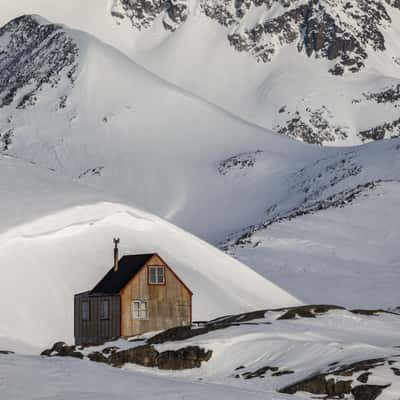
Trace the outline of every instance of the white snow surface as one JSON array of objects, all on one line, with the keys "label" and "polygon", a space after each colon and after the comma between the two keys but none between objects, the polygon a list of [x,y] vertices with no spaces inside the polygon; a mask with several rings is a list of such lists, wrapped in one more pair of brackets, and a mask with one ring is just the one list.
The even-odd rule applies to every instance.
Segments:
[{"label": "white snow surface", "polygon": [[[383,52],[374,52],[367,48],[368,58],[365,69],[356,74],[348,74],[343,77],[334,76],[327,71],[334,62],[300,54],[295,43],[278,50],[270,63],[257,62],[255,58],[247,53],[235,51],[226,38],[233,28],[226,28],[205,16],[200,6],[201,2],[196,0],[188,2],[189,11],[188,19],[173,33],[163,28],[161,18],[157,18],[150,28],[141,30],[134,28],[128,19],[113,18],[110,11],[120,6],[119,0],[86,0],[84,8],[78,0],[71,0],[60,4],[50,0],[20,0],[11,4],[6,0],[0,0],[3,11],[0,21],[3,24],[21,14],[39,14],[51,20],[88,32],[119,49],[139,63],[163,78],[247,120],[269,129],[276,130],[298,112],[306,123],[310,122],[312,112],[321,111],[333,131],[338,127],[348,134],[347,138],[336,137],[335,145],[351,145],[361,143],[361,138],[356,133],[398,119],[397,104],[377,104],[372,101],[366,101],[363,94],[382,90],[400,82],[400,68],[398,63],[400,11],[390,7],[391,26],[383,29],[387,49]],[[262,17],[272,18],[281,13],[282,7],[273,7],[269,10],[251,5],[251,9],[235,29],[239,32],[249,28]],[[353,23],[344,15],[340,15],[344,22]],[[278,111],[286,106],[284,114]]]},{"label": "white snow surface", "polygon": [[[0,130],[15,130],[7,153],[24,160],[35,162],[43,167],[55,169],[59,173],[110,193],[124,202],[158,215],[210,241],[216,242],[224,235],[249,223],[255,211],[262,212],[268,184],[278,181],[282,175],[301,167],[306,160],[323,153],[317,146],[307,146],[248,123],[154,76],[115,49],[82,32],[66,29],[66,33],[79,45],[79,64],[76,80],[72,88],[65,78],[54,88],[46,84],[37,95],[37,103],[22,110],[16,107],[22,96],[21,92],[10,105],[0,109]],[[243,152],[254,152],[262,149],[268,161],[268,170],[254,180],[245,182],[240,186],[220,175],[216,169],[222,160]],[[56,108],[63,96],[67,97],[65,108]],[[243,204],[252,205],[247,209],[243,209]]]},{"label": "white snow surface", "polygon": [[[299,301],[242,264],[159,218],[164,218],[215,244],[252,224],[264,223],[269,217],[289,214],[305,206],[372,181],[399,181],[399,140],[393,140],[359,147],[339,149],[310,146],[285,138],[243,120],[164,81],[148,72],[122,53],[86,33],[64,28],[80,48],[78,76],[72,88],[63,81],[54,88],[44,87],[38,96],[37,104],[20,110],[13,104],[1,109],[1,128],[6,128],[9,115],[16,133],[8,151],[10,157],[2,156],[1,183],[2,202],[0,231],[1,305],[7,323],[1,326],[0,335],[40,346],[54,339],[72,338],[72,294],[90,288],[110,266],[110,238],[121,235],[123,253],[158,251],[198,295],[194,318],[201,319],[258,308],[295,304]],[[314,302],[321,300],[350,305],[395,306],[398,298],[394,282],[398,282],[398,252],[395,237],[399,237],[397,183],[388,183],[379,188],[383,195],[350,206],[296,219],[257,233],[262,243],[232,253],[266,277],[270,277],[303,300]],[[100,6],[103,2],[88,2],[77,20],[74,0],[61,7],[52,1],[39,2],[22,1],[5,9],[3,17],[8,19],[16,10],[39,13],[58,22],[66,22],[93,32],[101,27],[106,36],[109,17]],[[12,293],[22,281],[24,290],[16,318]],[[319,267],[328,272],[330,282],[341,282],[341,290],[326,290],[328,284]],[[267,246],[270,232],[275,233],[278,243],[286,243],[279,251]],[[66,109],[55,108],[61,96],[68,96]],[[379,220],[371,216],[379,207],[386,212]],[[120,38],[121,27],[115,29],[110,43]],[[260,93],[270,103],[269,87]],[[332,238],[331,222],[341,232]],[[311,221],[307,232],[302,231],[302,221]],[[368,282],[374,282],[381,291],[376,294]],[[322,255],[322,249],[338,249]],[[295,64],[288,59],[286,65],[293,69]],[[377,232],[366,229],[376,224]],[[237,96],[247,103],[247,96]],[[365,241],[372,244],[365,250]],[[354,214],[358,225],[352,223]],[[360,290],[355,297],[354,287]]]},{"label": "white snow surface", "polygon": [[[164,398],[169,399],[203,399],[207,398],[230,399],[310,399],[316,396],[309,393],[299,392],[292,396],[276,393],[279,389],[314,375],[361,361],[382,358],[387,360],[379,366],[369,370],[368,384],[384,385],[392,384],[383,390],[378,400],[396,400],[400,392],[400,382],[394,370],[400,365],[398,350],[398,333],[400,321],[399,315],[382,313],[370,316],[354,314],[344,310],[333,310],[313,318],[299,318],[292,320],[277,320],[284,312],[268,311],[263,318],[227,328],[213,331],[184,341],[168,342],[156,346],[158,351],[173,350],[192,345],[213,351],[211,360],[202,363],[201,368],[181,371],[167,371],[127,364],[121,369],[83,360],[64,358],[48,358],[35,355],[0,355],[1,395],[5,398],[20,400],[43,398],[70,400],[80,399],[91,400],[114,398],[124,400],[129,392],[146,399]],[[246,379],[241,375],[267,366],[291,373],[274,376],[272,371],[266,371],[261,378]],[[328,375],[338,380],[353,380],[352,387],[362,384],[356,380],[364,371],[360,370],[348,376]],[[121,341],[106,343],[103,347],[116,345],[123,349],[130,343]],[[85,353],[91,350],[101,351],[101,348],[88,348]],[[131,343],[132,348],[137,344]]]},{"label": "white snow surface", "polygon": [[[8,157],[1,157],[0,179],[2,192],[6,194],[2,199],[0,241],[0,345],[5,337],[41,348],[58,339],[73,340],[73,295],[92,288],[95,284],[112,266],[112,238],[117,235],[121,237],[120,255],[155,252],[159,253],[194,292],[193,303],[193,318],[203,320],[234,312],[249,311],[255,308],[299,304],[298,300],[265,279],[249,268],[194,236],[155,216],[122,204],[101,201],[102,196],[82,186],[58,178],[53,173]],[[11,228],[10,218],[14,213],[18,213],[19,224]],[[17,287],[20,293],[16,302],[15,291]]]}]

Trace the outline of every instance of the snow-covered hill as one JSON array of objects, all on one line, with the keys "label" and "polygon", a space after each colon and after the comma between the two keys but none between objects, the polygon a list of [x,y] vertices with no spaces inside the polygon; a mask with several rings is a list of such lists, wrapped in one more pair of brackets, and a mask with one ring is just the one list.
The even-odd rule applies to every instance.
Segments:
[{"label": "snow-covered hill", "polygon": [[54,173],[14,159],[0,156],[0,177],[2,197],[2,204],[0,211],[0,348],[16,341],[36,346],[44,346],[57,339],[71,340],[73,332],[73,294],[90,289],[102,277],[112,264],[112,238],[116,235],[121,236],[121,255],[142,252],[158,252],[164,257],[194,292],[193,309],[195,319],[209,319],[223,314],[250,310],[261,307],[297,304],[298,300],[265,279],[247,267],[194,236],[159,218],[134,208],[113,202],[105,202],[106,196],[58,176]]},{"label": "snow-covered hill", "polygon": [[269,129],[313,143],[344,145],[399,135],[398,113],[400,68],[399,56],[399,31],[400,13],[397,1],[373,0],[330,1],[293,0],[289,1],[273,0],[264,2],[223,0],[140,1],[114,0],[87,1],[82,8],[76,0],[56,4],[49,0],[21,0],[13,4],[3,4],[2,24],[22,14],[37,13],[48,18],[92,33],[103,40],[122,50],[131,57],[164,78],[246,119]]},{"label": "snow-covered hill", "polygon": [[[352,148],[324,148],[302,144],[250,124],[155,77],[118,51],[87,34],[52,24],[38,17],[25,16],[14,20],[1,29],[2,66],[0,98],[3,104],[0,109],[3,152],[53,170],[57,174],[101,190],[104,199],[137,207],[156,214],[214,243],[223,241],[231,232],[236,232],[222,248],[242,257],[231,245],[251,246],[243,259],[265,276],[272,276],[272,271],[286,259],[287,251],[274,259],[268,258],[251,239],[255,231],[260,232],[271,223],[330,207],[343,205],[379,181],[399,181],[399,141],[395,139]],[[309,292],[313,275],[299,274],[299,280],[288,279],[288,274],[300,264],[312,270],[320,268],[313,252],[299,260],[292,258],[285,269],[276,273],[273,279],[311,302],[323,301],[317,291]],[[355,300],[350,286],[344,293],[333,291],[332,302],[357,305],[367,301],[372,305],[396,306],[395,290],[372,298],[367,290]],[[389,259],[388,274],[378,274],[372,269],[359,281],[361,287],[374,278],[382,287],[397,276]],[[347,265],[339,257],[345,254],[345,243],[341,243],[337,257],[329,258],[333,276],[343,281],[342,271]],[[395,244],[380,235],[378,245],[388,254],[397,254]],[[396,200],[384,204],[389,220],[398,214]],[[357,237],[357,250],[361,255],[365,240],[371,240],[371,234]],[[351,222],[347,219],[340,230],[352,232]],[[359,220],[367,221],[369,207],[365,213],[360,213]],[[301,242],[303,233],[299,231],[293,234]],[[379,265],[380,260],[375,254],[372,264]],[[393,236],[399,232],[394,224]],[[14,219],[8,216],[11,228]]]},{"label": "snow-covered hill", "polygon": [[[266,204],[266,213],[258,224],[250,226],[231,236],[221,246],[229,253],[307,302],[326,302],[354,307],[393,307],[400,304],[400,297],[396,289],[399,281],[399,261],[398,238],[400,234],[398,221],[400,202],[400,139],[394,139],[342,151],[313,163],[292,175],[288,181],[287,190],[278,202]],[[247,174],[257,173],[248,169]],[[253,169],[258,168],[256,162]]]},{"label": "snow-covered hill", "polygon": [[[23,400],[42,398],[73,400],[125,399],[128,393],[148,399],[164,398],[174,400],[178,398],[201,400],[213,398],[224,399],[259,399],[272,398],[280,400],[312,399],[317,396],[342,397],[358,400],[366,399],[396,400],[400,392],[398,341],[400,315],[377,312],[352,312],[327,306],[316,306],[285,310],[274,310],[254,312],[248,315],[237,315],[219,319],[191,330],[191,334],[185,340],[175,340],[170,334],[167,342],[165,332],[150,339],[153,351],[170,354],[194,346],[211,353],[211,358],[202,362],[199,368],[172,371],[146,367],[126,362],[121,369],[95,362],[64,357],[47,357],[0,354],[1,394],[4,398]],[[115,341],[94,348],[76,349],[87,355],[94,354],[110,357],[110,349],[130,349],[134,351],[147,343],[137,337],[135,341]],[[155,354],[147,351],[146,363]]]}]

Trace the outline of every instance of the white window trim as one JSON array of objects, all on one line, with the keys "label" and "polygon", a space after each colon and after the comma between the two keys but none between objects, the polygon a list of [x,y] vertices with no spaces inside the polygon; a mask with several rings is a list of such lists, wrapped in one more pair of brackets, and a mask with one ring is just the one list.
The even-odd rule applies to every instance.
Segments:
[{"label": "white window trim", "polygon": [[[152,265],[147,268],[149,268],[148,275],[148,283],[151,285],[164,285],[165,283],[165,267],[161,265]],[[156,281],[151,281],[151,270],[153,269],[157,270],[156,271],[155,275],[156,277]],[[162,280],[159,279],[161,274],[160,274],[159,270],[161,270],[163,271],[162,276]]]},{"label": "white window trim", "polygon": [[[131,314],[132,320],[149,320],[149,302],[146,300],[132,300],[131,305]],[[141,311],[145,311],[145,315],[143,316]],[[138,304],[138,308],[136,310],[135,305]],[[142,309],[142,305],[145,305],[144,310]]]}]

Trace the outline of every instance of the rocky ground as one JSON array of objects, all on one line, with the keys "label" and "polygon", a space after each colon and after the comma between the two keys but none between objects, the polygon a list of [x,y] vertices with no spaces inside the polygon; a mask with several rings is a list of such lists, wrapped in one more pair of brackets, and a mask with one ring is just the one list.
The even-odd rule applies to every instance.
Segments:
[{"label": "rocky ground", "polygon": [[208,322],[195,323],[192,327],[178,327],[154,334],[106,343],[95,347],[83,347],[69,346],[62,342],[43,352],[42,356],[55,357],[75,357],[134,371],[139,369],[150,374],[158,373],[169,374],[177,378],[215,382],[224,382],[234,386],[255,387],[292,395],[302,393],[308,397],[321,396],[327,398],[350,397],[359,400],[373,400],[379,398],[395,399],[400,390],[400,355],[396,348],[400,346],[396,330],[400,323],[400,314],[383,310],[347,310],[342,307],[331,305],[309,305],[303,306],[253,312],[222,317]]}]

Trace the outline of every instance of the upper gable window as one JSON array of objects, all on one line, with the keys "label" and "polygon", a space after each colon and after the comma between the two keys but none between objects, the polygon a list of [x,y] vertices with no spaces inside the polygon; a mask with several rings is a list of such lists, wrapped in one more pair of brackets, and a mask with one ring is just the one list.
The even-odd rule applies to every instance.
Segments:
[{"label": "upper gable window", "polygon": [[162,266],[149,266],[148,281],[149,284],[154,285],[160,285],[165,284],[165,268]]}]

